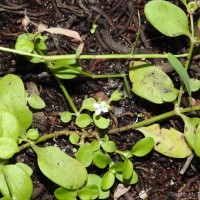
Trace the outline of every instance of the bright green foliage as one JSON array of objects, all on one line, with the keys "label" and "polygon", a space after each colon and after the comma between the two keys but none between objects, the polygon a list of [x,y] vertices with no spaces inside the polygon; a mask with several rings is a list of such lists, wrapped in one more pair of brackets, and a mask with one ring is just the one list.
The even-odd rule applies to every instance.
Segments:
[{"label": "bright green foliage", "polygon": [[122,99],[122,93],[121,93],[117,90],[115,90],[111,95],[111,96],[108,102],[114,101],[118,101]]},{"label": "bright green foliage", "polygon": [[111,141],[106,141],[102,143],[101,146],[103,149],[105,151],[109,153],[111,153],[115,151],[116,150],[116,146],[115,142]]},{"label": "bright green foliage", "polygon": [[69,141],[73,144],[78,144],[79,140],[79,136],[77,134],[73,133],[72,133],[69,138]]},{"label": "bright green foliage", "polygon": [[112,165],[111,164],[110,170],[113,171],[113,170],[117,172],[122,172],[123,170],[123,162],[118,162],[116,163]]},{"label": "bright green foliage", "polygon": [[32,168],[27,165],[23,163],[16,163],[15,165],[21,168],[30,176],[34,173],[33,172]]},{"label": "bright green foliage", "polygon": [[96,140],[95,140],[91,142],[91,145],[93,149],[93,152],[98,151],[100,149],[100,145],[98,141]]},{"label": "bright green foliage", "polygon": [[191,97],[191,90],[189,76],[186,70],[183,66],[182,64],[173,54],[169,53],[168,54],[168,60],[169,62],[176,71],[181,78],[184,83],[190,97]]},{"label": "bright green foliage", "polygon": [[96,101],[94,98],[87,98],[83,100],[81,109],[79,110],[82,111],[84,109],[94,112],[95,110],[95,108],[93,106],[94,103],[95,105]]},{"label": "bright green foliage", "polygon": [[27,98],[27,100],[28,102],[31,107],[37,109],[41,109],[45,107],[45,103],[44,102],[40,96],[36,94],[33,94]]},{"label": "bright green foliage", "polygon": [[[172,128],[168,129],[162,128],[161,130],[158,124],[153,124],[153,125],[146,127],[142,127],[137,129],[145,135],[145,137],[152,137],[154,140],[154,147],[156,151],[167,156],[175,158],[184,158],[188,156],[192,153],[191,150],[186,142],[184,136],[183,138],[183,134],[176,130]],[[180,150],[181,148],[181,152]]]},{"label": "bright green foliage", "polygon": [[184,135],[189,145],[194,151],[197,156],[200,156],[200,142],[199,138],[200,130],[200,118],[190,118],[185,115],[181,114],[180,116],[183,120],[185,124],[184,129]]},{"label": "bright green foliage", "polygon": [[33,188],[32,182],[30,177],[21,167],[14,165],[5,165],[7,166],[2,166],[0,172],[0,189],[3,196],[8,197],[12,197],[12,199],[23,200],[27,199],[27,200],[31,198],[31,196]]},{"label": "bright green foliage", "polygon": [[54,193],[55,196],[57,200],[76,200],[77,192],[76,190],[65,189],[65,188],[60,187],[56,189]]},{"label": "bright green foliage", "polygon": [[126,184],[130,184],[130,185],[134,184],[138,182],[138,175],[137,174],[133,169],[132,174],[132,175],[130,179],[125,179],[123,176],[122,172],[117,172],[115,175],[116,178],[120,181]]},{"label": "bright green foliage", "polygon": [[162,71],[155,66],[153,66],[145,62],[135,61],[130,63],[130,67],[129,76],[130,80],[133,84],[132,87],[132,91],[139,96],[143,98],[148,99],[147,100],[157,104],[161,104],[165,102],[171,102],[175,100],[177,96],[178,92],[174,87],[173,83],[167,74]]},{"label": "bright green foliage", "polygon": [[112,160],[111,159],[108,155],[103,153],[99,151],[95,153],[94,152],[93,160],[94,164],[98,167],[102,169],[106,167],[107,165],[111,163]]},{"label": "bright green foliage", "polygon": [[188,13],[193,14],[199,7],[198,3],[196,1],[192,1],[188,3],[186,7],[187,7],[187,9]]},{"label": "bright green foliage", "polygon": [[76,77],[79,73],[79,69],[81,72],[82,68],[81,67],[75,59],[70,59],[66,60],[66,59],[64,60],[60,60],[54,61],[56,62],[52,65],[47,66],[50,68],[51,68],[52,71],[55,76],[61,79],[72,79]]},{"label": "bright green foliage", "polygon": [[92,119],[89,114],[81,114],[79,115],[78,115],[75,122],[78,127],[83,128],[87,127],[93,120]]},{"label": "bright green foliage", "polygon": [[61,114],[61,118],[62,122],[67,123],[70,121],[73,115],[73,114],[67,111],[66,111]]},{"label": "bright green foliage", "polygon": [[133,163],[128,159],[127,159],[124,161],[122,173],[123,174],[123,178],[127,180],[130,179],[133,173]]},{"label": "bright green foliage", "polygon": [[87,167],[92,163],[93,157],[93,149],[91,144],[87,143],[86,143],[82,145],[79,149],[76,155],[76,160],[77,160],[81,163],[86,167]]},{"label": "bright green foliage", "polygon": [[20,127],[20,133],[23,133],[28,129],[32,122],[32,114],[27,105],[27,102],[25,97],[26,92],[22,81],[18,76],[10,74],[9,74],[5,76],[0,80],[0,102],[6,106],[10,112],[12,112],[15,116],[16,117]]},{"label": "bright green foliage", "polygon": [[88,199],[92,200],[97,198],[99,194],[99,191],[98,186],[94,185],[90,185],[85,187],[84,187],[77,192],[80,199],[83,200],[90,200]]},{"label": "bright green foliage", "polygon": [[[40,169],[46,177],[47,177],[55,183],[67,189],[77,189],[83,186],[87,178],[87,172],[85,168],[81,163],[67,155],[59,149],[60,148],[49,146],[51,147],[45,147],[41,148],[36,146],[32,146],[33,149],[36,153],[38,157],[38,164]],[[50,155],[51,159],[48,159]]]},{"label": "bright green foliage", "polygon": [[138,141],[133,147],[131,151],[132,155],[140,157],[147,155],[153,148],[154,146],[154,142],[153,138],[149,137],[145,137],[147,138],[144,138]]},{"label": "bright green foliage", "polygon": [[155,1],[151,1],[146,4],[145,7],[144,11],[147,18],[150,23],[159,31],[163,34],[170,37],[174,37],[182,35],[186,35],[190,37],[190,35],[191,35],[189,31],[188,20],[187,16],[182,9],[181,9],[175,5],[167,1],[157,0]]},{"label": "bright green foliage", "polygon": [[115,175],[110,171],[109,171],[105,173],[102,179],[102,188],[103,190],[107,190],[111,188],[113,185],[115,181]]},{"label": "bright green foliage", "polygon": [[95,115],[94,113],[93,118],[94,122],[97,127],[101,129],[105,129],[108,128],[110,121],[110,119],[107,119],[103,117],[100,115]]},{"label": "bright green foliage", "polygon": [[191,91],[194,92],[198,91],[200,88],[200,80],[191,78],[190,80],[189,78],[189,83]]},{"label": "bright green foliage", "polygon": [[[30,33],[24,33],[19,36],[15,45],[15,49],[21,51],[27,52],[29,53],[38,54],[38,52],[42,55],[46,55],[47,53],[47,47],[45,43],[48,37],[46,36],[41,36],[43,35],[36,33],[34,34]],[[44,59],[35,57],[24,56],[31,62],[34,63],[44,62]]]},{"label": "bright green foliage", "polygon": [[29,129],[26,134],[27,138],[33,140],[35,140],[39,138],[39,132],[35,129]]}]

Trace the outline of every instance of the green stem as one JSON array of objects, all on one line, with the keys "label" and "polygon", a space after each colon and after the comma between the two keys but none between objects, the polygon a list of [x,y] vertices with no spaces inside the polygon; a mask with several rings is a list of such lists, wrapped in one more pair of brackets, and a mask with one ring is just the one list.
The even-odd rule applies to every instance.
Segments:
[{"label": "green stem", "polygon": [[[177,115],[184,113],[189,112],[200,110],[200,106],[193,106],[195,107],[190,107],[182,109],[181,108],[178,112],[174,110],[157,116],[151,118],[137,123],[136,124],[124,126],[116,129],[117,128],[112,129],[109,131],[107,132],[110,134],[114,134],[120,132],[126,131],[131,129],[135,129],[161,120]],[[35,144],[46,141],[47,140],[52,138],[57,137],[64,135],[68,136],[69,135],[73,133],[77,134],[81,136],[89,137],[93,137],[99,135],[95,132],[91,133],[81,132],[66,130],[61,130],[63,131],[53,132],[55,133],[45,134],[45,135],[40,137],[38,140],[29,142],[19,146],[19,151],[20,151],[31,146],[33,144]]]},{"label": "green stem", "polygon": [[[119,132],[126,131],[131,129],[135,129],[141,127],[151,124],[155,122],[160,121],[164,119],[169,118],[176,115],[180,115],[179,114],[176,110],[172,110],[174,111],[170,111],[160,115],[156,116],[146,120],[144,120],[135,124],[128,125],[118,128],[112,129],[109,131],[107,132],[110,134],[114,134]],[[195,106],[193,107],[192,107],[181,109],[178,111],[181,113],[189,112],[193,111],[200,110],[200,106]]]},{"label": "green stem", "polygon": [[[29,53],[21,51],[0,46],[0,51],[3,51],[17,54],[27,56],[35,57],[40,58],[45,60],[43,61],[51,61],[67,59],[134,59],[151,58],[167,58],[167,54],[138,54],[134,55],[130,54],[115,54],[97,55],[81,55],[77,58],[77,56],[76,54],[64,55],[53,55],[45,56]],[[188,56],[187,52],[186,54],[174,55],[177,57],[186,57]]]},{"label": "green stem", "polygon": [[70,106],[75,114],[78,115],[79,112],[78,111],[71,98],[68,93],[61,80],[55,76],[55,78],[59,85],[64,94],[70,105]]},{"label": "green stem", "polygon": [[[188,70],[192,57],[194,48],[196,43],[194,35],[194,29],[193,20],[193,16],[191,13],[190,15],[191,29],[192,35],[190,39],[190,43],[191,42],[189,51],[185,65],[186,72]],[[180,107],[182,96],[184,92],[184,84],[182,81],[180,88],[178,96],[178,98],[177,102],[176,107]]]}]

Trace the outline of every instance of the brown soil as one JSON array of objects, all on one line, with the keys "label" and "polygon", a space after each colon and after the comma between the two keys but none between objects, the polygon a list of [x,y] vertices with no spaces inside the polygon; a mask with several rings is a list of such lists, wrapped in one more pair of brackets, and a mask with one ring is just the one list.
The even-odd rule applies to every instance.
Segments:
[{"label": "brown soil", "polygon": [[[79,0],[75,1],[63,0],[0,0],[0,46],[13,48],[17,38],[24,30],[21,24],[25,10],[32,21],[38,24],[42,23],[52,27],[60,27],[78,31],[85,43],[84,54],[92,54],[127,53],[132,44],[135,40],[137,31],[138,24],[137,11],[139,10],[141,16],[142,26],[142,32],[137,44],[137,51],[141,53],[161,53],[165,52],[180,53],[188,52],[188,42],[185,37],[171,38],[167,38],[156,31],[151,25],[146,22],[143,9],[146,1],[137,0],[133,1],[129,0],[109,0],[105,1],[95,0]],[[131,186],[130,190],[118,199],[123,200],[141,199],[138,196],[141,191],[146,191],[149,200],[192,199],[198,199],[199,186],[200,182],[199,177],[199,158],[194,158],[185,173],[181,176],[180,171],[187,159],[172,159],[159,154],[153,151],[150,155],[142,158],[133,158],[134,167],[139,176],[139,182]],[[1,76],[10,73],[18,74],[23,80],[25,85],[30,82],[34,82],[46,104],[45,109],[35,116],[33,126],[39,130],[41,135],[45,134],[66,128],[66,125],[62,124],[57,116],[57,112],[62,112],[71,109],[51,74],[43,64],[30,64],[26,59],[21,56],[3,52],[0,52],[0,72]],[[66,87],[78,108],[82,100],[87,96],[94,96],[101,91],[108,97],[116,88],[123,89],[123,81],[120,79],[104,79],[94,80],[81,76],[76,79],[65,81]],[[134,123],[137,119],[137,114],[142,113],[145,119],[155,115],[172,110],[172,106],[168,104],[160,105],[155,105],[144,100],[132,94],[132,97],[122,100],[114,105],[116,111],[128,114],[117,119],[117,125],[113,120],[113,126],[120,126]],[[37,200],[54,200],[53,192],[58,186],[53,183],[45,177],[38,168],[35,155],[29,148],[24,151],[19,153],[13,160],[13,162],[26,162],[34,171],[32,178],[34,185],[34,189],[32,199]],[[81,60],[80,62],[82,67],[89,72],[97,74],[114,73],[118,73],[124,70],[128,72],[129,64],[129,60]],[[47,42],[49,54],[67,54],[74,53],[77,44],[67,37],[60,35],[49,35],[49,39]],[[114,141],[120,150],[130,149],[142,136],[139,132],[133,131],[128,131],[109,137]],[[58,146],[67,153],[71,155],[73,147],[64,136],[41,144],[46,146],[50,145],[54,145]],[[172,119],[160,123],[162,127],[172,127],[183,132],[183,123],[177,119]],[[199,67],[198,56],[193,61],[189,73],[191,77],[199,78],[200,74]],[[176,84],[179,85],[180,81],[176,73],[172,71],[169,74]],[[111,191],[110,199],[114,199],[113,198],[118,183],[117,180]],[[94,34],[90,33],[91,28],[94,23],[98,25],[97,29]],[[36,28],[30,24],[27,28],[29,32],[35,32]],[[162,61],[157,59],[152,59],[147,62],[156,63]],[[194,98],[199,101],[199,93],[195,93]],[[109,33],[109,38],[105,34],[106,29]],[[178,0],[173,2],[177,4]],[[103,171],[98,174],[102,175]],[[187,104],[187,100],[183,105]]]}]

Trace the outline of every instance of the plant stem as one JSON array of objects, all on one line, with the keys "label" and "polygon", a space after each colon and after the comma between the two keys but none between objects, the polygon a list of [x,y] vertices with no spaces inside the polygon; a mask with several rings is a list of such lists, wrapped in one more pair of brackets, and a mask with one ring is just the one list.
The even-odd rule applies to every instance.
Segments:
[{"label": "plant stem", "polygon": [[70,106],[75,114],[78,115],[79,112],[78,111],[71,98],[68,93],[61,80],[55,76],[54,76],[56,80],[64,94],[70,105]]},{"label": "plant stem", "polygon": [[[27,56],[35,57],[40,58],[45,60],[43,61],[51,61],[67,59],[133,59],[152,58],[167,58],[167,54],[133,54],[135,55],[129,54],[115,54],[97,55],[81,55],[77,57],[77,55],[76,54],[64,55],[54,55],[44,56],[36,54],[29,53],[21,51],[0,46],[0,51],[3,51],[17,54]],[[187,52],[186,54],[174,55],[177,57],[186,57],[188,56]]]},{"label": "plant stem", "polygon": [[[108,134],[114,134],[120,132],[126,131],[131,129],[135,129],[161,120],[177,115],[179,115],[180,114],[176,111],[174,110],[169,112],[168,112],[151,118],[137,123],[135,124],[125,126],[118,128],[110,129],[112,130],[108,131]],[[66,130],[61,130],[63,131],[53,132],[55,133],[45,134],[45,135],[40,137],[39,139],[35,141],[31,141],[19,146],[19,151],[20,151],[31,146],[33,144],[35,144],[46,141],[47,140],[52,138],[57,137],[64,135],[68,136],[69,135],[73,133],[74,133],[81,136],[89,137],[93,137],[98,135],[99,134],[95,132],[89,133],[85,132],[81,132]],[[195,111],[200,110],[200,106],[193,106],[195,107],[190,107],[182,109],[181,109],[178,111],[182,114],[183,113]]]},{"label": "plant stem", "polygon": [[[185,65],[185,69],[188,70],[192,57],[194,48],[196,43],[194,35],[194,29],[193,18],[193,14],[190,14],[190,18],[191,28],[192,35],[190,39],[190,43],[191,42],[189,51]],[[182,95],[184,91],[184,84],[182,81],[180,88],[178,96],[178,98],[177,102],[176,107],[180,107],[182,96]]]},{"label": "plant stem", "polygon": [[[156,116],[146,120],[144,120],[135,124],[127,125],[119,128],[115,128],[108,131],[108,134],[114,134],[119,132],[126,131],[132,129],[134,129],[145,126],[149,124],[151,124],[157,121],[160,121],[164,119],[169,118],[176,115],[179,115],[176,110],[172,110],[174,111],[170,111],[160,115]],[[200,106],[193,106],[195,107],[190,107],[182,109],[179,110],[180,113],[190,112],[193,111],[200,110]]]}]

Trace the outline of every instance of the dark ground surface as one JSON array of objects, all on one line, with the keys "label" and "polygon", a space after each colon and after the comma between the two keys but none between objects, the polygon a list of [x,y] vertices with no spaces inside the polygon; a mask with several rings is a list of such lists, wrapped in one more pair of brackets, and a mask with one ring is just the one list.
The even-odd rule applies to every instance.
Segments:
[{"label": "dark ground surface", "polygon": [[[123,53],[127,53],[127,49],[135,41],[138,24],[137,13],[139,9],[142,22],[142,33],[137,45],[137,48],[143,53],[156,52],[161,53],[170,51],[177,54],[187,52],[188,48],[188,42],[185,37],[173,38],[167,38],[161,35],[150,26],[145,20],[143,10],[144,4],[149,1],[141,0],[109,0],[103,1],[99,0],[76,0],[72,1],[64,0],[0,0],[0,45],[6,47],[13,47],[18,36],[24,32],[21,22],[24,16],[24,10],[27,9],[27,14],[32,21],[36,23],[42,23],[54,27],[60,27],[78,31],[85,43],[84,54]],[[135,158],[133,161],[135,169],[139,176],[139,182],[135,185],[131,186],[130,190],[123,196],[118,199],[124,200],[140,199],[138,196],[142,190],[146,191],[150,200],[191,199],[198,199],[198,195],[200,184],[199,174],[200,166],[200,161],[197,157],[193,159],[190,166],[182,176],[179,172],[187,159],[172,159],[161,155],[153,151],[151,154],[143,158]],[[0,72],[1,76],[8,73],[13,73],[19,75],[23,80],[26,85],[31,81],[35,83],[41,95],[45,101],[46,107],[44,111],[35,116],[33,126],[39,130],[41,135],[66,128],[56,116],[56,112],[62,112],[70,109],[68,104],[54,79],[48,71],[46,67],[40,64],[36,65],[27,62],[24,58],[8,53],[0,52]],[[66,86],[76,105],[80,106],[81,101],[88,96],[95,96],[99,91],[109,96],[116,88],[123,89],[123,84],[122,80],[118,79],[93,80],[88,78],[81,77],[65,82]],[[118,126],[134,123],[137,119],[137,114],[141,113],[147,118],[171,110],[172,106],[167,104],[163,105],[154,105],[133,95],[132,97],[121,101],[115,104],[115,110],[119,113],[128,113],[117,120]],[[44,177],[37,166],[36,156],[28,149],[16,156],[15,160],[27,163],[34,171],[32,178],[34,185],[34,189],[32,199],[43,200],[54,200],[53,193],[57,186]],[[107,60],[109,61],[98,60],[90,61],[82,60],[80,62],[82,67],[89,72],[98,74],[111,73],[118,73],[123,69],[128,70],[129,60]],[[73,53],[77,45],[72,40],[61,35],[50,35],[48,42],[49,54],[68,54]],[[130,149],[136,141],[143,137],[137,131],[128,131],[120,134],[111,136],[121,150]],[[72,152],[72,147],[64,136],[54,140],[50,140],[42,145],[56,145],[69,154]],[[161,123],[162,127],[172,127],[183,132],[183,125],[178,119],[172,119]],[[189,71],[191,77],[199,78],[200,74],[198,57],[193,61],[192,66]],[[179,79],[175,73],[171,71],[170,75],[174,81],[175,85],[180,83]],[[90,34],[90,29],[95,22],[99,26],[94,34]],[[114,186],[111,190],[111,195],[109,199],[113,199],[113,195],[119,182],[116,182]],[[34,32],[36,27],[29,25],[28,32]],[[110,39],[106,39],[105,30],[109,30]],[[111,45],[111,38],[121,46]],[[195,100],[199,102],[199,93],[194,95]],[[148,61],[154,63],[162,61],[153,59]],[[113,126],[117,126],[117,124],[113,122]]]}]

